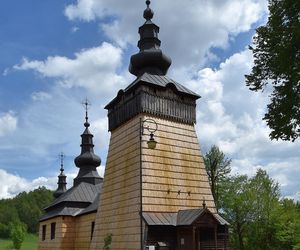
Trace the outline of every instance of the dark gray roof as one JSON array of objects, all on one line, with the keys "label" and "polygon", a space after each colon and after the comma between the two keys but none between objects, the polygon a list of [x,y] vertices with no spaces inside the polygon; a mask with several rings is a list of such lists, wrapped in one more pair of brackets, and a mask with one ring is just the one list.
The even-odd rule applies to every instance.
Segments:
[{"label": "dark gray roof", "polygon": [[81,182],[78,186],[74,186],[68,190],[51,204],[46,208],[46,210],[51,207],[55,206],[60,203],[65,202],[83,202],[92,203],[97,195],[99,194],[102,186],[102,183],[95,185],[89,183],[83,182]]},{"label": "dark gray roof", "polygon": [[40,218],[40,221],[43,221],[54,217],[61,216],[75,216],[79,214],[82,210],[84,210],[83,208],[67,207],[58,207],[46,213]]},{"label": "dark gray roof", "polygon": [[99,205],[100,199],[100,192],[96,197],[92,204],[90,205],[79,213],[78,215],[81,215],[91,213],[97,211]]},{"label": "dark gray roof", "polygon": [[150,225],[169,225],[176,226],[177,217],[177,213],[162,213],[155,212],[151,213],[143,213],[143,217],[149,226]]},{"label": "dark gray roof", "polygon": [[98,207],[102,185],[102,183],[96,185],[84,182],[81,182],[78,186],[74,186],[68,190],[63,194],[59,197],[45,209],[46,213],[41,217],[41,221],[52,218],[58,216],[77,216],[82,214],[89,213],[96,211]]},{"label": "dark gray roof", "polygon": [[201,215],[202,215],[205,210],[206,209],[200,208],[202,209],[198,209],[180,210],[178,213],[177,221],[177,225],[190,225]]},{"label": "dark gray roof", "polygon": [[213,216],[220,225],[229,225],[229,223],[219,215],[217,214],[212,213],[207,209],[199,208],[201,209],[197,209],[181,210],[177,212],[179,213],[155,212],[145,212],[143,213],[143,217],[147,224],[150,225],[171,226],[186,226],[191,225],[203,214],[208,212],[209,213]]},{"label": "dark gray roof", "polygon": [[137,85],[139,82],[143,82],[147,83],[161,87],[165,87],[169,84],[173,84],[176,87],[177,91],[182,93],[194,96],[198,98],[200,97],[199,95],[182,85],[177,82],[166,76],[162,75],[148,74],[150,73],[145,72],[140,76],[125,89],[125,92]]}]

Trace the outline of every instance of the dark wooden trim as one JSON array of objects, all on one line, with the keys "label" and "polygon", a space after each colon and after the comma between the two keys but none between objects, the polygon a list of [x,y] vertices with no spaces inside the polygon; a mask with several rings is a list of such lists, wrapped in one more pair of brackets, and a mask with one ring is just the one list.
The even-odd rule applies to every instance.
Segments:
[{"label": "dark wooden trim", "polygon": [[141,87],[131,93],[127,93],[116,103],[108,109],[109,131],[111,131],[115,129],[138,114],[143,113],[153,115],[164,118],[188,124],[192,124],[196,123],[196,100],[193,98],[189,98],[185,97],[184,100],[181,96],[174,93],[171,95],[166,95],[165,91],[154,91],[141,85]]}]

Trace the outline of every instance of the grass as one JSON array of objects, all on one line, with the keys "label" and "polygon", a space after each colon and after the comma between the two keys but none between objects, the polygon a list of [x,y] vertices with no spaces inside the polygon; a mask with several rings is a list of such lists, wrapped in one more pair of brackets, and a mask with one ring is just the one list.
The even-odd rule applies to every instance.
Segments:
[{"label": "grass", "polygon": [[[21,250],[36,250],[37,248],[38,240],[38,236],[36,235],[31,234],[27,234],[25,237],[24,241],[22,245]],[[12,245],[12,241],[8,239],[0,239],[0,250],[6,250],[6,247],[10,245]]]}]

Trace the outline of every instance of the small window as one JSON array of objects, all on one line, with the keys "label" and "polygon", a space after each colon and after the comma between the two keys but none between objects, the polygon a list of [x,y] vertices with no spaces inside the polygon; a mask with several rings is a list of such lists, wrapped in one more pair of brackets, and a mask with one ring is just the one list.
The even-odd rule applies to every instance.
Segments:
[{"label": "small window", "polygon": [[95,225],[95,221],[92,221],[91,226],[91,238],[92,240],[93,236]]},{"label": "small window", "polygon": [[43,225],[42,228],[42,241],[45,241],[46,237],[46,225]]},{"label": "small window", "polygon": [[51,240],[55,239],[56,224],[55,222],[53,223],[51,223]]}]

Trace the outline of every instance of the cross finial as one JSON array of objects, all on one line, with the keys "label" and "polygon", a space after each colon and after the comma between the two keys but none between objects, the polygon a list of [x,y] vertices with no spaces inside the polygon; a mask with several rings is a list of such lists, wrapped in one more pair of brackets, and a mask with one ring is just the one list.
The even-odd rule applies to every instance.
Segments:
[{"label": "cross finial", "polygon": [[61,172],[64,171],[63,165],[64,161],[64,157],[65,157],[62,151],[59,156],[60,156],[61,166],[60,172],[61,170]]},{"label": "cross finial", "polygon": [[88,99],[87,98],[81,103],[84,105],[86,113],[85,119],[86,121],[84,125],[87,127],[89,126],[88,119],[88,109],[90,105],[91,107],[91,105]]}]

